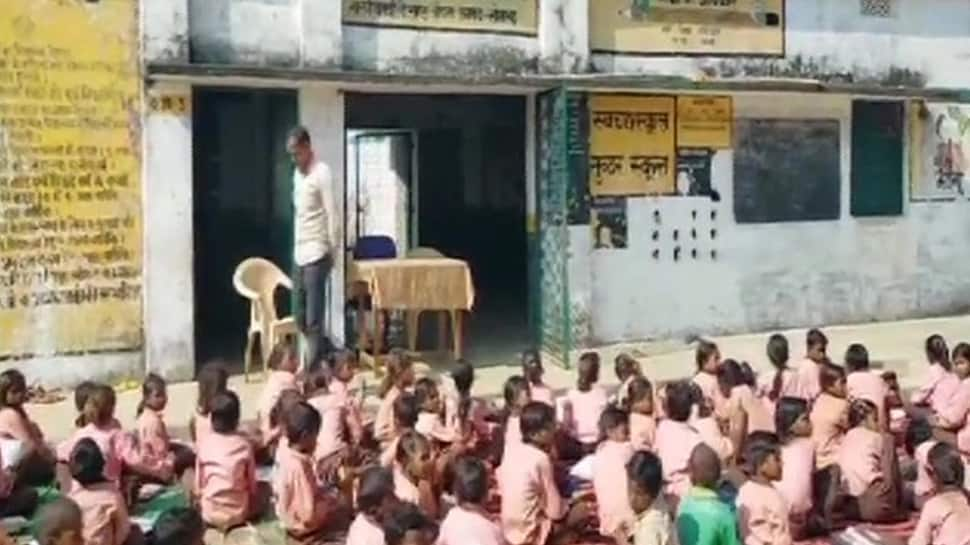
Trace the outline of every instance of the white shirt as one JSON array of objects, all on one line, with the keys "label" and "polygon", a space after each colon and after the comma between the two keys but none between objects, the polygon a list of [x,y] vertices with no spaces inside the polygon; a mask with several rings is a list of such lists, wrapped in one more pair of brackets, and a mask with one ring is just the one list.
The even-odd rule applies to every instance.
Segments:
[{"label": "white shirt", "polygon": [[316,162],[305,175],[295,168],[293,176],[294,228],[294,262],[301,267],[318,260],[329,254],[333,254],[336,246],[339,242],[339,231],[336,223],[337,217],[334,205],[333,190],[333,179],[329,168],[323,162]]}]

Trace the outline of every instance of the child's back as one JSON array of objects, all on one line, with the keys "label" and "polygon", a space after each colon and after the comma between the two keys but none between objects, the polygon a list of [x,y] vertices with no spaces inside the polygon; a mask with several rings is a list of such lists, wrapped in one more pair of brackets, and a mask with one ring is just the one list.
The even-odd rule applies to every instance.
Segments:
[{"label": "child's back", "polygon": [[595,454],[593,468],[593,481],[597,502],[599,517],[600,533],[605,536],[613,536],[615,531],[622,526],[630,527],[634,520],[633,512],[630,507],[627,491],[627,481],[626,466],[635,451],[630,443],[608,440],[601,443]]},{"label": "child's back", "polygon": [[127,539],[131,529],[131,524],[125,503],[117,487],[108,482],[104,482],[84,487],[78,485],[71,491],[70,496],[81,508],[83,519],[83,532],[86,544],[121,545]]},{"label": "child's back", "polygon": [[570,409],[571,421],[566,423],[576,439],[581,443],[588,445],[596,443],[599,437],[598,423],[600,416],[608,403],[608,397],[605,391],[595,384],[586,392],[574,388],[568,392],[567,399]]},{"label": "child's back", "polygon": [[245,522],[248,517],[251,496],[256,482],[254,453],[251,443],[239,433],[212,433],[198,444],[196,480],[203,518],[208,524],[218,527],[230,527]]},{"label": "child's back", "polygon": [[734,512],[728,504],[721,500],[714,488],[720,478],[721,468],[717,453],[705,445],[701,444],[694,448],[689,455],[688,469],[693,487],[688,494],[680,500],[676,522],[678,536],[680,545],[734,545],[739,544],[737,523]]}]

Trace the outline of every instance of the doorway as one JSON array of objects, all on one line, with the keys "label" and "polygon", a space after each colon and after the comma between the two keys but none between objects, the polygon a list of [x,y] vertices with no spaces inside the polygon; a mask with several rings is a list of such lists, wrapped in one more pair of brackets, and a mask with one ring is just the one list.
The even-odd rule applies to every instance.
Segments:
[{"label": "doorway", "polygon": [[[247,257],[267,258],[289,275],[292,259],[292,167],[285,148],[286,134],[297,122],[297,94],[290,91],[200,88],[195,90],[193,102],[193,170],[195,309],[195,340],[197,359],[202,362],[219,357],[231,363],[241,362],[249,319],[249,303],[234,291],[232,279],[236,266]],[[276,311],[289,313],[289,299],[280,293]]]},{"label": "doorway", "polygon": [[[386,235],[394,239],[399,256],[414,248],[433,248],[447,256],[464,260],[470,265],[476,292],[476,305],[467,322],[465,355],[477,364],[506,363],[530,344],[526,217],[526,98],[522,96],[478,95],[347,94],[346,100],[347,154],[347,244],[352,247],[358,235]],[[435,343],[434,320],[421,329],[419,349]]]}]

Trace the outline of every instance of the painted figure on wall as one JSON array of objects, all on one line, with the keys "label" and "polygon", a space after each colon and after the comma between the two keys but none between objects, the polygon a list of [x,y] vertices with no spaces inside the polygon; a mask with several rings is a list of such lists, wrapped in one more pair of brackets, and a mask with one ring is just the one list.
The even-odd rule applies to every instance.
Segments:
[{"label": "painted figure on wall", "polygon": [[934,166],[936,173],[936,183],[938,189],[956,191],[961,195],[965,194],[964,186],[966,174],[965,150],[962,141],[970,125],[970,120],[960,108],[948,108],[945,113],[940,113],[935,120],[934,129],[938,140],[936,152],[934,158]]}]

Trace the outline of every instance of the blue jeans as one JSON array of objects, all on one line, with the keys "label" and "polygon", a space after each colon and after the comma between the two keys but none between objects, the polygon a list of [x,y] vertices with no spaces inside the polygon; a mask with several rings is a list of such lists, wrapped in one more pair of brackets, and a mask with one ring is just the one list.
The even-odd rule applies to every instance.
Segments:
[{"label": "blue jeans", "polygon": [[333,258],[329,254],[316,261],[297,267],[297,272],[295,276],[294,289],[298,307],[296,315],[297,326],[306,338],[308,357],[308,366],[310,370],[317,370],[323,359],[329,356],[334,347],[332,342],[324,328],[327,306],[327,281],[333,266]]}]

